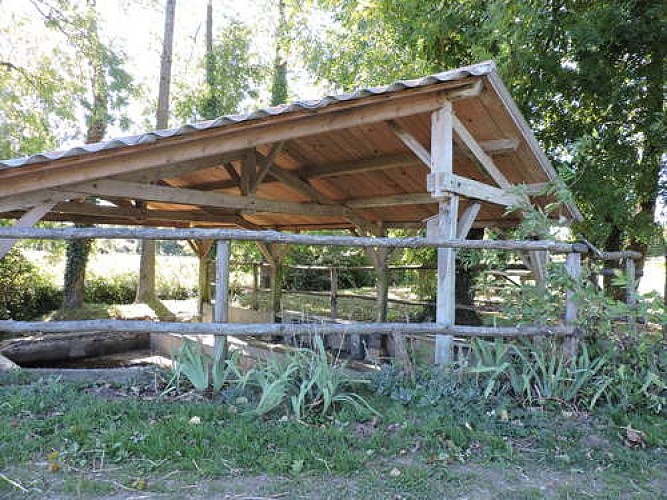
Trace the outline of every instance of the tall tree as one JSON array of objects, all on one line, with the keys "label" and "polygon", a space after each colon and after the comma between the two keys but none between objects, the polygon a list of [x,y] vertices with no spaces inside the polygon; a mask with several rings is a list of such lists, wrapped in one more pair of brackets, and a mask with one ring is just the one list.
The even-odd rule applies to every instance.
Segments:
[{"label": "tall tree", "polygon": [[[98,18],[95,0],[87,0],[83,3],[66,0],[31,0],[34,6],[44,19],[46,26],[60,33],[77,56],[84,63],[80,65],[81,74],[77,76],[87,82],[84,88],[90,96],[80,96],[80,102],[86,112],[86,128],[85,143],[99,142],[104,138],[107,128],[113,117],[111,111],[121,108],[126,104],[127,97],[132,91],[131,79],[122,67],[122,59],[101,41]],[[80,307],[84,300],[84,287],[86,267],[91,246],[91,240],[74,240],[68,241],[63,304],[66,309]]]},{"label": "tall tree", "polygon": [[278,0],[278,20],[276,28],[275,43],[275,52],[271,94],[271,105],[274,106],[285,103],[288,95],[287,72],[287,45],[288,41],[287,32],[287,25],[285,13],[285,4],[284,0]]},{"label": "tall tree", "polygon": [[189,121],[216,118],[223,115],[239,112],[243,105],[252,106],[258,95],[258,84],[264,72],[263,66],[257,62],[258,57],[251,49],[252,31],[240,21],[231,20],[219,30],[219,34],[215,37],[211,28],[211,37],[206,40],[211,50],[207,50],[203,63],[205,77],[203,83],[184,89],[174,96],[174,113],[180,120]]},{"label": "tall tree", "polygon": [[589,3],[572,0],[458,0],[434,3],[427,0],[376,0],[372,2],[320,0],[317,4],[337,20],[323,38],[307,32],[304,45],[312,68],[324,79],[344,88],[439,71],[492,58],[497,62],[501,74],[547,152],[576,197],[587,220],[579,227],[593,242],[612,251],[627,245],[644,253],[649,242],[659,234],[653,220],[659,189],[660,160],[667,148],[664,93],[667,40],[667,4],[659,0],[603,0]]},{"label": "tall tree", "polygon": [[[166,0],[165,21],[161,62],[157,110],[156,115],[156,126],[157,130],[168,128],[169,116],[169,98],[170,92],[174,26],[175,22],[175,0]],[[156,242],[152,240],[142,240],[139,279],[135,301],[150,304],[154,304],[158,302],[156,291]],[[161,311],[163,308],[158,307]]]}]

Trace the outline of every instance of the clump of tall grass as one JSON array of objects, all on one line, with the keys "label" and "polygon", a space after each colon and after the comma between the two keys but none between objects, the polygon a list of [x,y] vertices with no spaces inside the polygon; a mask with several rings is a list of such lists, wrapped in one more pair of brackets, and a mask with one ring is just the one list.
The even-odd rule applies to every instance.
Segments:
[{"label": "clump of tall grass", "polygon": [[232,355],[230,359],[212,359],[205,354],[198,343],[188,340],[175,356],[175,369],[172,384],[178,384],[182,377],[189,381],[196,390],[203,392],[208,391],[215,395],[224,389],[231,392],[248,394],[247,414],[257,416],[274,414],[287,415],[299,420],[327,417],[346,407],[359,412],[378,414],[357,391],[368,384],[368,379],[352,377],[345,364],[327,354],[321,337],[317,336],[313,340],[313,349],[296,349],[285,354],[282,358],[274,357],[258,361],[254,368],[243,370],[238,363],[238,355]]}]

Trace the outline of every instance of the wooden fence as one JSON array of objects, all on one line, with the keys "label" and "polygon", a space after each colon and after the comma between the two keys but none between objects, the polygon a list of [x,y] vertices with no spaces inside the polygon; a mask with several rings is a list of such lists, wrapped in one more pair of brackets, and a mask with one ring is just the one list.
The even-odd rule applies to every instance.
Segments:
[{"label": "wooden fence", "polygon": [[[224,349],[224,338],[229,335],[238,336],[332,334],[363,335],[391,335],[399,339],[405,335],[428,334],[449,337],[504,337],[549,336],[566,337],[565,348],[569,353],[575,353],[579,335],[576,327],[577,310],[572,291],[567,293],[563,326],[528,326],[506,327],[470,326],[437,323],[368,323],[346,324],[274,324],[270,323],[228,324],[227,309],[229,289],[229,273],[230,241],[252,241],[268,243],[379,248],[422,248],[427,247],[457,249],[499,250],[566,254],[566,267],[573,278],[578,278],[581,270],[581,255],[590,252],[588,245],[542,240],[521,241],[505,240],[471,240],[413,237],[406,238],[366,237],[335,235],[298,234],[267,231],[216,229],[99,228],[0,228],[0,240],[37,239],[136,239],[167,240],[215,240],[217,249],[215,299],[213,323],[193,323],[105,320],[30,322],[8,320],[0,321],[0,331],[15,333],[43,332],[48,333],[103,331],[118,332],[146,332],[158,334],[203,334],[215,336],[215,350]],[[624,259],[630,263],[642,256],[635,252],[598,253],[595,257],[606,259]],[[451,288],[449,300],[453,301],[455,291]],[[634,269],[634,265],[627,265],[628,273]],[[442,301],[438,299],[436,307],[441,307]],[[632,282],[634,275],[627,278]]]}]

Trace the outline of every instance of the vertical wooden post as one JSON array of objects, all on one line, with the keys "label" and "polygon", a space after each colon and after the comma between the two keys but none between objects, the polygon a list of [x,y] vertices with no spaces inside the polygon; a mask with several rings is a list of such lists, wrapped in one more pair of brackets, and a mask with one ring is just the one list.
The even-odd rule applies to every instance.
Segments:
[{"label": "vertical wooden post", "polygon": [[[229,281],[229,269],[230,247],[229,241],[223,240],[216,240],[216,276],[215,299],[213,318],[214,322],[223,323],[228,322],[228,303]],[[222,336],[216,336],[214,342],[214,359],[218,359],[226,357],[226,337]]]},{"label": "vertical wooden post", "polygon": [[330,269],[330,317],[332,320],[336,320],[338,316],[337,311],[338,303],[337,305],[338,291],[338,269],[333,265]]},{"label": "vertical wooden post", "polygon": [[[441,179],[445,180],[453,174],[453,128],[454,114],[451,102],[445,102],[442,108],[432,113],[431,118],[431,153],[432,193],[433,197],[439,200],[439,213],[435,220],[430,221],[427,231],[427,235],[445,239],[456,239],[459,197],[442,189]],[[455,260],[456,254],[455,249],[437,248],[438,262],[436,313],[436,322],[443,325],[450,326],[455,323]],[[436,364],[443,365],[451,364],[452,358],[452,336],[437,335],[436,339],[435,360]]]},{"label": "vertical wooden post", "polygon": [[282,260],[276,253],[275,259],[271,263],[271,301],[274,318],[274,322],[278,323],[282,322],[281,308],[283,275]]},{"label": "vertical wooden post", "polygon": [[522,256],[524,263],[532,273],[535,281],[536,287],[543,290],[546,289],[547,281],[548,280],[547,267],[549,256],[548,252],[544,251],[532,251]]},{"label": "vertical wooden post", "polygon": [[636,298],[635,296],[636,292],[635,288],[636,278],[635,262],[633,258],[627,257],[625,260],[625,270],[627,283],[626,290],[626,303],[629,305],[634,305],[636,302]]},{"label": "vertical wooden post", "polygon": [[581,255],[577,252],[567,253],[566,262],[566,270],[574,282],[574,289],[568,289],[566,293],[565,318],[565,325],[575,327],[574,333],[565,339],[564,344],[564,351],[565,355],[571,358],[575,357],[577,353],[578,345],[579,340],[576,325],[578,317],[578,310],[576,302],[574,300],[574,296],[579,287],[579,283],[581,271]]},{"label": "vertical wooden post", "polygon": [[262,265],[255,262],[252,265],[252,274],[253,278],[252,293],[252,310],[259,310],[258,288],[259,290],[259,266]]},{"label": "vertical wooden post", "polygon": [[[446,326],[452,326],[455,321],[455,270],[456,250],[449,248],[437,248],[437,265],[438,269],[437,276],[436,322]],[[438,237],[446,239],[456,239],[456,227],[459,197],[452,194],[449,200],[440,203],[438,221]],[[435,363],[441,365],[449,365],[452,361],[452,348],[453,340],[452,336],[437,335],[436,340]]]}]

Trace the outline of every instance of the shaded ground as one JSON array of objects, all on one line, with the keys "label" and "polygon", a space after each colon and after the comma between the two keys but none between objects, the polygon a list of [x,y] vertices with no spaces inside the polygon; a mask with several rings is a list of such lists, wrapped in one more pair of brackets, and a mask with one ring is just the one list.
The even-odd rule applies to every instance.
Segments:
[{"label": "shaded ground", "polygon": [[104,474],[85,474],[74,471],[66,474],[34,473],[26,475],[27,471],[15,469],[7,471],[25,475],[22,485],[29,491],[5,494],[0,497],[79,498],[93,497],[111,499],[150,498],[180,498],[205,499],[212,498],[257,500],[279,498],[325,499],[430,498],[489,499],[575,498],[662,498],[665,494],[664,485],[656,481],[643,484],[626,473],[604,474],[573,471],[564,473],[555,469],[492,465],[482,467],[470,465],[432,474],[415,467],[404,468],[400,476],[392,477],[386,468],[376,467],[344,477],[327,474],[304,474],[298,477],[278,477],[265,475],[230,477],[219,479],[186,478],[179,480],[176,474],[166,475],[149,480],[144,488],[138,480],[123,483]]},{"label": "shaded ground", "polygon": [[[403,405],[382,396],[365,395],[381,414],[382,418],[344,412],[331,419],[306,423],[275,417],[264,419],[244,416],[232,394],[211,401],[185,390],[161,399],[162,378],[144,385],[74,384],[42,379],[30,379],[21,373],[0,378],[0,498],[369,498],[667,498],[667,424],[664,417],[608,412],[596,417],[567,408],[520,410],[496,406],[500,402],[484,402],[474,395],[457,395],[437,405],[419,407]],[[627,441],[627,425],[641,433],[640,441]]]}]

